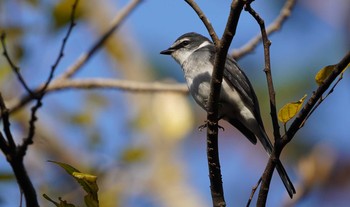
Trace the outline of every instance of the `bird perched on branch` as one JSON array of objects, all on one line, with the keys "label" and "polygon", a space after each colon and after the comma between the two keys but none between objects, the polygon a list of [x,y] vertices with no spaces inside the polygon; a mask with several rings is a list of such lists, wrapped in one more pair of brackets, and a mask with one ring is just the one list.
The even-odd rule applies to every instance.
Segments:
[{"label": "bird perched on branch", "polygon": [[[239,67],[234,59],[228,56],[226,60],[223,76],[219,101],[219,112],[218,119],[224,119],[239,130],[243,134],[255,145],[258,138],[269,155],[271,154],[273,146],[266,133],[263,124],[260,113],[259,104],[256,95],[250,82],[245,74]],[[160,52],[161,54],[170,55],[179,63],[182,69],[190,92],[196,102],[206,111],[210,90],[210,83],[213,69],[216,50],[214,44],[207,38],[197,33],[191,32],[181,36],[167,49]],[[295,189],[286,172],[281,162],[277,160],[276,168],[291,198],[295,193]]]}]

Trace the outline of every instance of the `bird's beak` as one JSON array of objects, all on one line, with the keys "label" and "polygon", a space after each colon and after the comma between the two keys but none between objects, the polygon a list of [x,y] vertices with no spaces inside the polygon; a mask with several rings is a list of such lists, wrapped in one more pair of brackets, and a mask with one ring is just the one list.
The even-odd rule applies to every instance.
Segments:
[{"label": "bird's beak", "polygon": [[167,55],[171,55],[172,53],[173,51],[174,53],[174,49],[170,47],[170,48],[167,49],[160,52],[160,54]]}]

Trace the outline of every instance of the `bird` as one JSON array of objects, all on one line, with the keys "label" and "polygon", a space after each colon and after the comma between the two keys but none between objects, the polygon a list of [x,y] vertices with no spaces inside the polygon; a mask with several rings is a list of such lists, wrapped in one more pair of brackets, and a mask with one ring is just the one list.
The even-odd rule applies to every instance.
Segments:
[{"label": "bird", "polygon": [[[251,83],[246,75],[231,56],[227,56],[223,73],[223,78],[219,101],[218,120],[222,119],[228,122],[241,132],[251,143],[255,145],[258,138],[270,157],[273,146],[264,128],[257,97]],[[198,105],[207,111],[210,88],[210,83],[213,70],[216,51],[215,45],[206,37],[200,34],[194,32],[190,32],[184,34],[177,38],[173,44],[167,49],[160,52],[160,54],[167,55],[171,55],[174,60],[180,65],[183,71],[187,84],[190,93]],[[292,198],[296,191],[289,177],[280,160],[277,159],[276,168],[289,195]]]}]

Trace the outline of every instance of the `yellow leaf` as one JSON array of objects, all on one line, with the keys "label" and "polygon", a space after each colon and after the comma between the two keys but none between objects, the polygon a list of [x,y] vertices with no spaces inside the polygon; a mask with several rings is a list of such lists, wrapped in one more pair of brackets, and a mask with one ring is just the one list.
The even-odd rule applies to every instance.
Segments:
[{"label": "yellow leaf", "polygon": [[73,176],[76,178],[86,181],[91,182],[96,182],[97,178],[97,176],[83,173],[77,172],[73,172],[72,175]]},{"label": "yellow leaf", "polygon": [[[316,74],[315,79],[316,83],[319,85],[323,84],[324,82],[327,78],[333,71],[336,65],[329,65],[324,67]],[[350,64],[346,66],[342,72],[343,74],[347,68]]]},{"label": "yellow leaf", "polygon": [[147,157],[147,153],[145,149],[138,147],[134,147],[136,148],[129,148],[123,151],[121,159],[125,162],[129,164],[132,163],[136,163],[141,161]]},{"label": "yellow leaf", "polygon": [[[58,29],[68,24],[71,20],[71,18],[72,6],[74,2],[70,0],[62,0],[60,1],[56,1],[58,2],[53,8],[51,12],[51,13],[53,17],[55,29]],[[76,12],[75,19],[77,19],[81,17],[83,13],[82,9],[83,8],[78,6],[76,9]]]},{"label": "yellow leaf", "polygon": [[281,108],[278,114],[278,119],[285,124],[287,122],[297,114],[301,108],[304,101],[307,95],[305,94],[299,101],[295,102],[288,103]]},{"label": "yellow leaf", "polygon": [[319,85],[323,84],[324,80],[331,74],[334,69],[335,65],[329,65],[324,67],[316,74],[315,79],[316,83]]}]

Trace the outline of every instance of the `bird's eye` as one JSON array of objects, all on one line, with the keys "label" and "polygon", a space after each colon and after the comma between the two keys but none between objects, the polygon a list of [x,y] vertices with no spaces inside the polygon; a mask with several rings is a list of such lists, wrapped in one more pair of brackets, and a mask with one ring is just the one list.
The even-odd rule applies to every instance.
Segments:
[{"label": "bird's eye", "polygon": [[182,46],[186,46],[189,45],[190,42],[188,40],[184,40],[181,44]]}]

